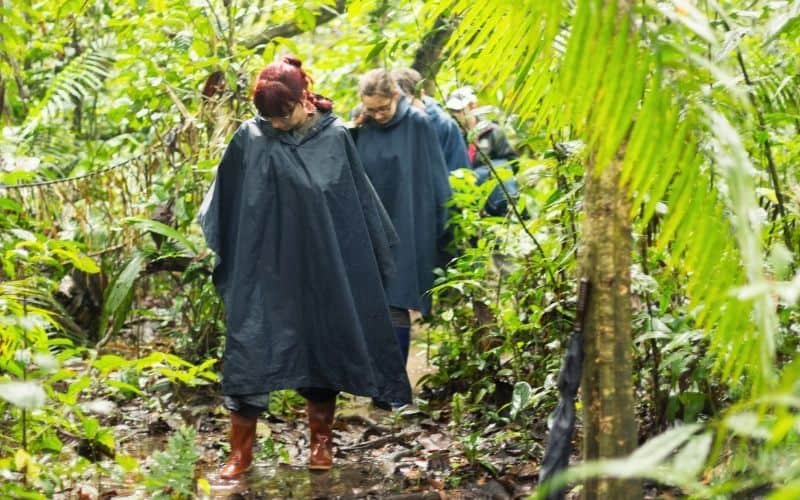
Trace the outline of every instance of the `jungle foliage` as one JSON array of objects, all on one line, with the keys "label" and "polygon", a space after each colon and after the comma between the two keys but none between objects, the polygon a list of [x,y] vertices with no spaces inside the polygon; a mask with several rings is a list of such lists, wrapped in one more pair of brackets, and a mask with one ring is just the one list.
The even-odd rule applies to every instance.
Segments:
[{"label": "jungle foliage", "polygon": [[[194,391],[213,387],[224,336],[223,310],[209,279],[213,256],[205,249],[194,218],[228,137],[253,111],[248,98],[253,73],[282,53],[298,54],[315,79],[315,90],[332,98],[342,117],[356,104],[357,75],[375,66],[398,67],[427,60],[421,70],[438,100],[461,84],[473,85],[524,155],[517,178],[523,189],[515,211],[504,217],[486,217],[480,209],[493,184],[475,186],[469,170],[452,173],[452,261],[441,270],[434,290],[435,312],[422,326],[437,371],[425,379],[419,405],[458,431],[470,461],[492,470],[491,448],[518,446],[527,460],[538,464],[562,356],[573,325],[585,170],[591,153],[595,166],[622,159],[622,190],[632,203],[634,256],[632,266],[634,387],[641,446],[631,457],[583,464],[559,480],[571,483],[599,475],[644,478],[700,498],[770,494],[772,498],[794,498],[800,488],[798,398],[797,320],[800,195],[796,166],[800,160],[800,1],[644,1],[625,9],[613,1],[455,0],[292,0],[241,2],[234,0],[114,0],[25,2],[0,0],[0,413],[0,494],[44,498],[96,475],[142,476],[153,494],[183,496],[195,486],[185,481],[195,459],[190,430],[177,433],[160,460],[177,468],[155,477],[144,462],[120,452],[120,437],[108,430],[118,404],[141,397],[153,411],[173,411]],[[445,44],[436,68],[424,57],[433,39]]]}]

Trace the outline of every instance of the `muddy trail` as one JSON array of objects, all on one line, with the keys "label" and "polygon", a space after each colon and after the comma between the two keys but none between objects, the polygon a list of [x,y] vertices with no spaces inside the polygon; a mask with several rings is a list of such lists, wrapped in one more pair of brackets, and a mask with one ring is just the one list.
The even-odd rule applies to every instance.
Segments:
[{"label": "muddy trail", "polygon": [[[506,499],[526,497],[534,488],[538,467],[523,448],[501,439],[503,429],[490,427],[482,431],[468,433],[451,424],[446,411],[422,410],[416,404],[393,411],[377,410],[368,398],[339,395],[334,426],[335,460],[331,471],[309,471],[305,466],[308,456],[308,430],[303,405],[294,401],[284,413],[262,415],[258,423],[254,466],[240,480],[219,479],[218,470],[228,454],[228,417],[216,394],[199,394],[195,397],[169,395],[181,404],[166,403],[160,408],[137,401],[121,408],[114,429],[119,437],[118,453],[132,456],[152,466],[152,456],[165,448],[168,437],[183,425],[195,427],[200,456],[195,471],[195,498],[232,499],[340,499],[385,498],[399,500],[466,499]],[[60,498],[150,498],[136,476],[120,479],[89,477],[88,486]],[[420,392],[418,380],[434,369],[427,362],[425,343],[414,340],[407,369],[416,395]]]}]

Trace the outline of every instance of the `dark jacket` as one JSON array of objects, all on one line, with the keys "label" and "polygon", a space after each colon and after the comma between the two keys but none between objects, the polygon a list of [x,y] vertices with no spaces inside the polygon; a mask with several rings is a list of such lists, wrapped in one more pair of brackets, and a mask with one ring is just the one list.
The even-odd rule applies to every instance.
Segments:
[{"label": "dark jacket", "polygon": [[426,293],[432,286],[440,239],[443,235],[447,216],[446,203],[450,196],[447,167],[433,127],[423,112],[410,106],[405,97],[399,100],[395,115],[387,124],[381,125],[373,121],[366,122],[358,131],[357,147],[365,168],[398,233],[400,244],[392,249],[398,272],[388,279],[386,287],[389,304],[394,307],[418,310],[427,315],[430,309],[430,298]]},{"label": "dark jacket", "polygon": [[[515,173],[518,167],[515,161],[519,156],[511,146],[505,133],[499,125],[493,122],[486,120],[478,123],[473,131],[474,137],[469,146],[469,154],[472,160],[473,170],[477,177],[476,181],[479,186],[491,177],[490,169],[486,163],[486,159],[479,151],[488,157],[495,169],[509,168]],[[504,216],[508,210],[508,202],[506,193],[514,200],[519,199],[519,186],[515,178],[511,178],[503,182],[505,190],[498,185],[493,188],[483,208],[488,215],[497,216]]]},{"label": "dark jacket", "polygon": [[227,332],[223,371],[223,392],[227,395],[243,395],[300,387],[328,388],[398,402],[410,402],[410,387],[400,350],[394,337],[380,273],[391,274],[391,245],[396,243],[396,234],[362,167],[352,140],[340,121],[328,112],[300,139],[271,127],[266,121],[258,117],[245,122],[234,135],[219,166],[215,182],[201,208],[200,220],[208,245],[219,256],[212,278],[225,303]]},{"label": "dark jacket", "polygon": [[458,168],[467,168],[471,166],[467,153],[467,146],[458,123],[431,97],[424,96],[422,100],[425,107],[425,111],[435,130],[449,171],[452,171]]},{"label": "dark jacket", "polygon": [[480,121],[470,135],[475,137],[471,140],[469,147],[469,155],[473,167],[477,167],[485,164],[482,156],[478,154],[478,150],[485,154],[491,160],[501,160],[510,161],[518,158],[518,154],[511,146],[505,133],[499,125],[490,121]]}]

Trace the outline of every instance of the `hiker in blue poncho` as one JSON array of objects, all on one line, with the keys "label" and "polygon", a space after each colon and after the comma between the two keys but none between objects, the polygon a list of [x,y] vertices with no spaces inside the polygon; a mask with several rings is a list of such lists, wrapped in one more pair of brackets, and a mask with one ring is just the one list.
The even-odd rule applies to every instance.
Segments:
[{"label": "hiker in blue poncho", "polygon": [[218,256],[212,279],[226,306],[226,334],[222,386],[225,407],[231,412],[231,452],[219,475],[226,480],[239,477],[252,465],[257,416],[267,408],[269,391],[294,388],[308,401],[307,413],[310,432],[309,469],[329,469],[333,458],[332,426],[338,391],[409,404],[411,391],[401,353],[396,343],[382,281],[392,273],[397,234],[364,170],[352,139],[343,123],[331,112],[332,102],[309,91],[310,79],[297,59],[287,57],[264,68],[255,83],[253,101],[260,115],[244,122],[234,135],[217,170],[217,177],[201,208],[200,221],[208,245]]},{"label": "hiker in blue poncho", "polygon": [[448,171],[434,128],[423,112],[411,106],[409,99],[403,95],[390,72],[384,69],[375,69],[362,76],[359,87],[363,113],[358,120],[361,124],[357,134],[357,147],[362,163],[392,221],[399,238],[399,244],[392,249],[397,272],[386,280],[386,293],[398,342],[406,358],[408,354],[410,323],[409,310],[419,310],[424,316],[430,311],[430,296],[426,293],[432,286],[435,267],[448,213],[445,205],[451,193],[448,181]]}]

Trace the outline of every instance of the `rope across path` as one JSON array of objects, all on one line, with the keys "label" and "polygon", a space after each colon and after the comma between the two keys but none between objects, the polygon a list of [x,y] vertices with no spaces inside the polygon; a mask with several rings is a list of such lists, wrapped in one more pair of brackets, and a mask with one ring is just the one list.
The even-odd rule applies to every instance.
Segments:
[{"label": "rope across path", "polygon": [[20,190],[30,188],[38,188],[42,187],[69,183],[94,177],[132,163],[138,159],[143,158],[143,156],[129,158],[97,170],[76,176],[65,178],[21,184],[0,184],[0,191],[7,191]]},{"label": "rope across path", "polygon": [[[0,199],[16,204],[3,206],[26,220],[35,221],[35,225],[44,236],[53,239],[72,238],[68,234],[77,229],[83,236],[84,251],[93,255],[104,255],[109,249],[136,246],[140,231],[126,224],[122,224],[123,231],[106,232],[102,228],[131,217],[151,219],[161,206],[152,207],[158,201],[152,199],[153,190],[159,179],[167,179],[158,173],[167,170],[166,175],[180,175],[180,171],[192,157],[171,158],[156,143],[146,150],[127,158],[112,158],[111,163],[89,172],[62,178],[15,184],[0,184]],[[166,182],[174,189],[181,190],[176,183]],[[185,196],[174,191],[170,196]],[[203,195],[195,192],[194,197]]]},{"label": "rope across path", "polygon": [[97,213],[104,220],[111,221],[141,214],[141,202],[149,198],[152,191],[154,170],[159,169],[159,165],[170,161],[151,151],[147,151],[125,159],[119,159],[104,167],[78,175],[55,179],[16,184],[0,184],[0,197],[13,201],[19,204],[26,218],[51,224],[50,231],[44,231],[53,237],[55,231],[68,221],[73,220],[91,232],[91,227],[97,224]]}]

